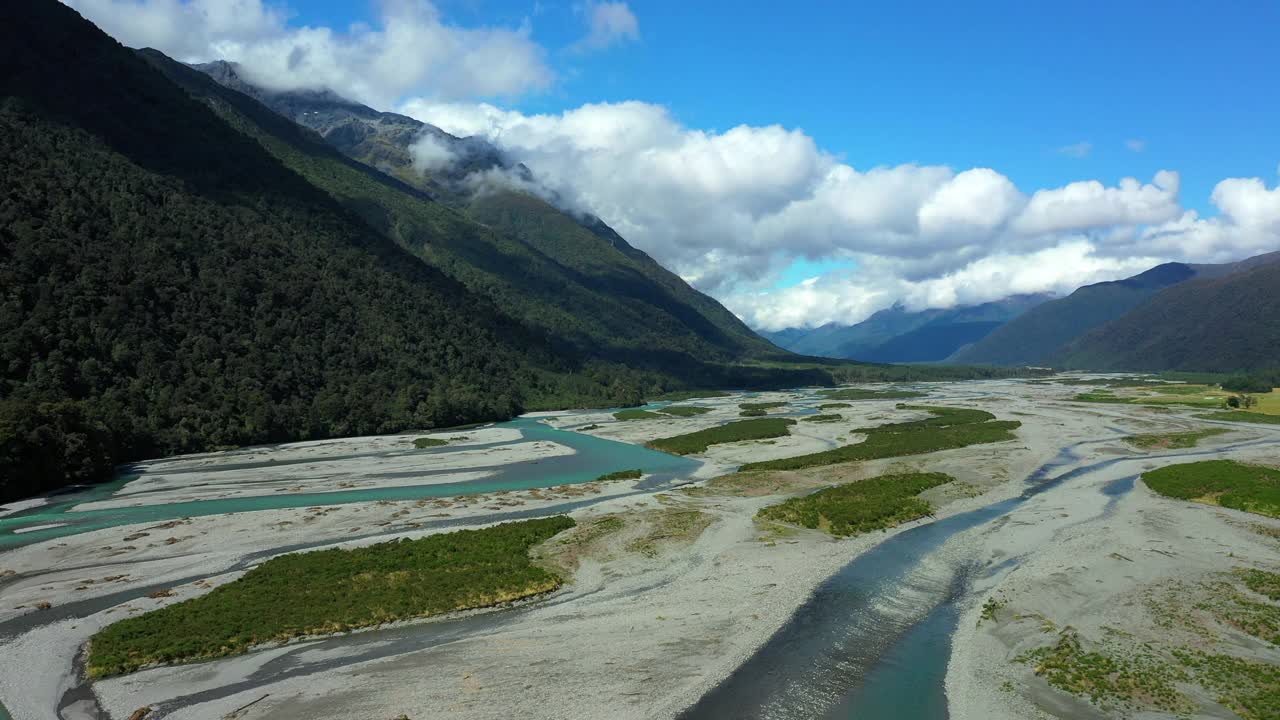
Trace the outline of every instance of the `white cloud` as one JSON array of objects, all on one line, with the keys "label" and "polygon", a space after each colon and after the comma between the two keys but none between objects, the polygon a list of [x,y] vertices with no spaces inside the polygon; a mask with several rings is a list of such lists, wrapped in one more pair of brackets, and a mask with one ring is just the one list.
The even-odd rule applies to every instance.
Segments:
[{"label": "white cloud", "polygon": [[412,159],[414,168],[420,173],[431,174],[450,168],[457,160],[457,156],[446,141],[429,132],[424,134],[408,148]]},{"label": "white cloud", "polygon": [[[1080,284],[1127,276],[1167,260],[1214,261],[1235,259],[1280,245],[1280,197],[1256,180],[1224,180],[1212,197],[1222,214],[1209,222],[1183,210],[1179,202],[1180,177],[1175,171],[1159,171],[1149,183],[1128,177],[1111,186],[1092,179],[1024,194],[1007,177],[990,167],[958,171],[942,166],[903,165],[858,169],[825,152],[803,131],[775,126],[739,126],[718,133],[681,126],[664,107],[638,102],[587,105],[555,115],[527,115],[493,106],[415,100],[400,110],[455,134],[483,136],[529,166],[562,203],[596,213],[636,245],[701,288],[714,294],[752,325],[767,329],[836,321],[852,323],[899,300],[917,308],[984,302],[1023,292],[1068,292]],[[782,290],[766,289],[780,270],[797,259],[853,259],[857,267]]]},{"label": "white cloud", "polygon": [[1145,152],[1148,143],[1142,139],[1129,139],[1124,142],[1127,149],[1133,152],[1138,153]]},{"label": "white cloud", "polygon": [[626,2],[589,2],[583,9],[587,20],[588,32],[573,48],[578,51],[599,50],[621,43],[638,41],[640,36],[638,20]]},{"label": "white cloud", "polygon": [[1136,274],[1162,261],[1157,257],[1106,258],[1098,256],[1090,241],[1070,238],[1052,246],[1025,254],[995,253],[938,276],[912,281],[884,271],[874,259],[857,274],[827,276],[779,291],[731,293],[723,299],[731,310],[763,329],[818,325],[830,322],[852,324],[898,301],[911,310],[983,303],[1016,294],[1048,292],[1065,295],[1080,285]]},{"label": "white cloud", "polygon": [[1124,178],[1117,187],[1107,187],[1095,180],[1070,183],[1065,187],[1036,191],[1013,227],[1021,233],[1031,235],[1123,225],[1148,224],[1167,221],[1179,215],[1178,194],[1180,179],[1176,172],[1159,171],[1151,184],[1142,184],[1134,178]]},{"label": "white cloud", "polygon": [[443,21],[434,5],[426,0],[386,0],[378,4],[380,11],[377,26],[357,24],[342,32],[325,27],[288,27],[284,12],[256,0],[63,0],[121,42],[132,47],[153,47],[184,61],[230,60],[242,63],[251,79],[270,88],[286,89],[326,87],[359,101],[383,108],[409,94],[448,98],[481,97],[507,97],[547,88],[554,78],[543,51],[530,37],[528,25],[515,28],[462,28]]},{"label": "white cloud", "polygon": [[1091,142],[1081,142],[1056,148],[1056,153],[1075,158],[1082,158],[1087,157],[1091,152],[1093,147]]}]

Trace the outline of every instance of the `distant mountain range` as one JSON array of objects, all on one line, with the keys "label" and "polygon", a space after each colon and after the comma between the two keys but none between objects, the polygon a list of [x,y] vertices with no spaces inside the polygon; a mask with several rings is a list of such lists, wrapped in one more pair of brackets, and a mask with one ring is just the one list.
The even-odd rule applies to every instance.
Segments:
[{"label": "distant mountain range", "polygon": [[1231,264],[1166,263],[1129,278],[1083,286],[1067,296],[1021,295],[982,305],[911,312],[898,305],[875,313],[863,322],[849,326],[829,324],[812,329],[791,328],[762,334],[779,346],[799,353],[889,363],[936,363],[983,366],[1042,366],[1087,370],[1176,370],[1229,372],[1280,367],[1280,252],[1271,252]]},{"label": "distant mountain range", "polygon": [[891,363],[916,363],[944,361],[958,351],[984,337],[1005,323],[1052,298],[1048,293],[1012,296],[998,301],[956,308],[909,311],[900,305],[878,311],[861,323],[845,326],[832,323],[809,330],[792,328],[763,335],[781,347],[803,354]]},{"label": "distant mountain range", "polygon": [[[1149,322],[1159,316],[1158,308],[1172,298],[1180,297],[1182,292],[1170,292],[1192,280],[1208,280],[1227,277],[1280,261],[1280,253],[1270,253],[1239,262],[1219,265],[1167,263],[1126,279],[1083,286],[1067,297],[1043,304],[1004,325],[970,347],[951,356],[950,362],[965,364],[985,364],[1005,366],[1059,364],[1071,357],[1073,366],[1082,366],[1092,357],[1083,345],[1071,352],[1066,349],[1084,336],[1127,317],[1130,312],[1142,306]],[[1132,369],[1169,369],[1174,366],[1167,362],[1173,355],[1152,357],[1149,362],[1108,352],[1105,356],[1110,367],[1116,368],[1127,363]],[[1280,357],[1239,357],[1240,363],[1231,370],[1275,364]],[[1175,318],[1169,317],[1145,330],[1153,335],[1166,335],[1171,331],[1163,326],[1165,322],[1177,322]],[[1209,371],[1209,365],[1193,368],[1185,363],[1177,363],[1181,367]],[[1203,286],[1197,282],[1188,284],[1191,292]],[[1099,349],[1098,360],[1103,360],[1103,351]],[[1276,285],[1270,292],[1280,295]]]},{"label": "distant mountain range", "polygon": [[1164,289],[1126,314],[1071,341],[1050,357],[1055,365],[1068,368],[1108,370],[1177,370],[1226,372],[1280,368],[1280,258],[1274,253],[1229,266],[1230,272],[1200,272],[1196,278]]}]

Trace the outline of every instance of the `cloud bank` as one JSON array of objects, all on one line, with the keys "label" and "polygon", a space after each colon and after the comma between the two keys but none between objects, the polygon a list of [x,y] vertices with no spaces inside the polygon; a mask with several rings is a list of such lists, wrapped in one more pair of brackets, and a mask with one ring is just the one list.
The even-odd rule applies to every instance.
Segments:
[{"label": "cloud bank", "polygon": [[[718,133],[681,126],[664,107],[640,102],[592,104],[553,115],[528,115],[486,104],[412,100],[400,110],[455,134],[485,137],[533,169],[564,203],[599,215],[633,243],[725,303],[755,327],[764,329],[855,322],[899,300],[914,309],[983,302],[1022,292],[1068,292],[1081,284],[1126,276],[1171,259],[1212,262],[1234,259],[1280,247],[1280,192],[1255,179],[1226,179],[1210,198],[1220,214],[1207,220],[1180,206],[1178,173],[1163,169],[1148,181],[1128,177],[1110,185],[1093,179],[1026,193],[997,170],[908,164],[860,170],[824,151],[803,131],[775,126],[740,126]],[[794,259],[853,259],[856,270],[831,273],[791,288],[771,289],[773,277]]]},{"label": "cloud bank", "polygon": [[465,28],[445,23],[434,5],[426,0],[386,0],[373,4],[380,10],[376,25],[356,24],[342,31],[324,27],[291,27],[284,12],[259,0],[63,0],[125,45],[132,47],[153,47],[186,62],[222,59],[240,62],[253,82],[274,89],[327,88],[375,107],[387,107],[410,93],[445,98],[511,97],[548,88],[554,77],[543,48],[531,39],[528,23],[516,28]]}]

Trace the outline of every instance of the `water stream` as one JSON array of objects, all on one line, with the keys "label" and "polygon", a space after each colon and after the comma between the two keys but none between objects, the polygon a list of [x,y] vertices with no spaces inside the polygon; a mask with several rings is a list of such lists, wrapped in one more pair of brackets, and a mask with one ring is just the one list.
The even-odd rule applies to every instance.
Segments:
[{"label": "water stream", "polygon": [[[863,553],[818,587],[809,600],[745,663],[683,714],[682,718],[758,718],[772,720],[815,718],[870,720],[944,720],[948,717],[944,680],[960,606],[973,573],[1004,571],[1019,559],[1009,558],[998,568],[979,568],[962,550],[945,545],[955,535],[1005,516],[1036,494],[1119,463],[1136,460],[1130,455],[1079,466],[1051,477],[1052,473],[1076,462],[1078,446],[1070,446],[1026,478],[1027,489],[1018,496],[906,530]],[[1119,496],[1132,490],[1135,478],[1131,475],[1103,486],[1100,513],[1110,512]],[[1211,450],[1167,453],[1161,457],[1211,456],[1234,449],[1280,442],[1274,437]]]},{"label": "water stream", "polygon": [[[305,507],[385,500],[396,501],[547,487],[588,482],[606,473],[639,468],[652,476],[646,482],[658,484],[691,474],[701,463],[638,446],[551,427],[527,417],[495,426],[520,430],[524,437],[519,442],[547,441],[566,446],[576,451],[570,455],[459,470],[431,471],[431,459],[443,454],[494,447],[508,443],[427,450],[381,450],[360,454],[321,458],[324,462],[338,459],[390,457],[418,453],[424,458],[423,470],[416,474],[429,479],[433,474],[484,471],[490,475],[471,481],[311,493],[271,493],[255,496],[77,511],[75,506],[109,498],[148,465],[144,463],[134,466],[111,482],[56,496],[51,503],[0,518],[0,550],[94,530],[136,523],[161,522],[180,518],[272,509]],[[282,466],[290,462],[253,461],[202,468],[198,471],[208,473]],[[317,462],[316,457],[295,462]],[[165,474],[184,471],[159,471]],[[249,454],[252,449],[237,452]]]}]

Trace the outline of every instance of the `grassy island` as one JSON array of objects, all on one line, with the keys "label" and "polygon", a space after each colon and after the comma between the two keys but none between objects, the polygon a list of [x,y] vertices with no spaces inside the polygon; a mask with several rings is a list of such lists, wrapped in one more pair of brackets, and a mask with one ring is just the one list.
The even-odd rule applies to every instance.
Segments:
[{"label": "grassy island", "polygon": [[1165,496],[1251,512],[1272,517],[1280,517],[1280,469],[1245,464],[1230,460],[1210,460],[1168,466],[1143,473],[1142,480],[1152,491]]},{"label": "grassy island", "polygon": [[710,445],[741,441],[773,438],[787,436],[791,425],[795,424],[795,420],[784,418],[760,418],[731,422],[724,425],[672,437],[656,439],[646,444],[650,448],[669,453],[681,455],[705,452]]},{"label": "grassy island", "polygon": [[990,413],[981,410],[945,407],[910,407],[906,409],[925,410],[931,414],[930,418],[854,430],[867,436],[863,442],[816,453],[743,465],[739,471],[762,470],[792,470],[839,463],[927,453],[977,444],[999,442],[1014,439],[1013,431],[1022,424],[1016,421],[999,421]]},{"label": "grassy island", "polygon": [[128,673],[149,665],[208,659],[242,653],[260,644],[282,642],[305,636],[349,631],[399,621],[500,604],[555,590],[564,582],[560,576],[530,563],[529,549],[576,524],[565,515],[377,544],[351,550],[335,549],[289,554],[266,561],[238,579],[203,595],[109,625],[94,636],[89,646],[87,669],[92,678]]},{"label": "grassy island", "polygon": [[936,486],[951,482],[955,479],[943,473],[908,473],[881,476],[818,491],[806,496],[787,500],[782,503],[761,509],[757,515],[760,519],[784,522],[812,529],[820,529],[836,536],[843,537],[888,528],[932,514],[931,505],[918,497],[919,493]]}]

